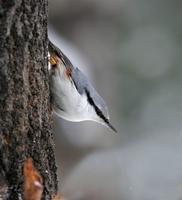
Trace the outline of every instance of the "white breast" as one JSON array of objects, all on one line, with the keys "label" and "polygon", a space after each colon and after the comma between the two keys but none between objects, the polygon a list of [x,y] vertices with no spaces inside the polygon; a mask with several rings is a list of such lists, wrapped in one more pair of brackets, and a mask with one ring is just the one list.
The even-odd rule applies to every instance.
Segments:
[{"label": "white breast", "polygon": [[88,103],[87,98],[85,94],[81,95],[78,92],[73,82],[66,77],[64,71],[64,67],[63,65],[58,68],[55,69],[51,69],[50,82],[52,97],[56,103],[54,105],[54,110],[56,114],[65,119],[71,121],[77,121],[92,120],[96,121],[97,116],[96,115],[95,111],[92,106]]}]

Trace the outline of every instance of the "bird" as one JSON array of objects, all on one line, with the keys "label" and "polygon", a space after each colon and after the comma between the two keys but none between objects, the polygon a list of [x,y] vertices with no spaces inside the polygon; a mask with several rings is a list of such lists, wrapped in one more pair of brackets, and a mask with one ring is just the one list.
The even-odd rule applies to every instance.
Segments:
[{"label": "bird", "polygon": [[51,97],[51,103],[55,114],[64,119],[70,121],[76,122],[87,121],[87,120],[96,122],[106,126],[113,130],[114,132],[118,132],[114,127],[109,120],[109,115],[107,106],[105,102],[92,85],[88,79],[82,72],[79,68],[75,67],[64,53],[55,45],[48,39],[48,48],[50,69],[49,72],[50,91]]}]

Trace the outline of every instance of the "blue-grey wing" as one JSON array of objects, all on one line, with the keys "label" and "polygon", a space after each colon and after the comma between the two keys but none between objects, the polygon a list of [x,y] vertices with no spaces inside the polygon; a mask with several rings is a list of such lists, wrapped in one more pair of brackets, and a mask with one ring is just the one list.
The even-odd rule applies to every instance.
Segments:
[{"label": "blue-grey wing", "polygon": [[75,86],[79,93],[82,94],[84,93],[86,88],[88,88],[90,84],[86,77],[78,68],[74,68],[72,71],[72,75],[71,76]]},{"label": "blue-grey wing", "polygon": [[89,101],[94,107],[96,106],[102,111],[105,116],[108,116],[108,111],[107,106],[103,99],[94,88],[87,78],[78,68],[74,68],[72,72],[72,79],[74,83],[74,84],[78,91],[81,95],[84,94],[86,95]]}]

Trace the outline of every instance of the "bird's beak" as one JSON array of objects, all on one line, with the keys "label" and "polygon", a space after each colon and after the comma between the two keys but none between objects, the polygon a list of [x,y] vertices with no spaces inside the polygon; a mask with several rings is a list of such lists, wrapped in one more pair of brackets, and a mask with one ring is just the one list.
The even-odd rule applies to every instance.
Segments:
[{"label": "bird's beak", "polygon": [[104,120],[99,120],[99,124],[100,123],[106,126],[106,127],[112,129],[116,134],[118,132],[115,127],[111,124],[109,120],[108,119],[106,120],[102,121]]},{"label": "bird's beak", "polygon": [[117,132],[117,131],[113,125],[109,122],[105,124],[107,125],[105,126],[107,126],[112,129],[116,134]]}]

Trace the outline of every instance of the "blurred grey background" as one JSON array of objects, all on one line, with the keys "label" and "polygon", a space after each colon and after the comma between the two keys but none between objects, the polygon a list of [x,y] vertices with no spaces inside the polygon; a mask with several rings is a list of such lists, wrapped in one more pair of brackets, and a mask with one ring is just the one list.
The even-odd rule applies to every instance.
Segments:
[{"label": "blurred grey background", "polygon": [[111,121],[118,130],[118,134],[114,134],[111,130],[93,122],[73,123],[54,117],[54,127],[56,148],[60,179],[60,191],[66,200],[182,200],[182,91],[182,1],[177,0],[71,0],[49,0],[49,37],[55,42],[77,67],[81,69],[89,78],[100,94],[108,104]]}]

